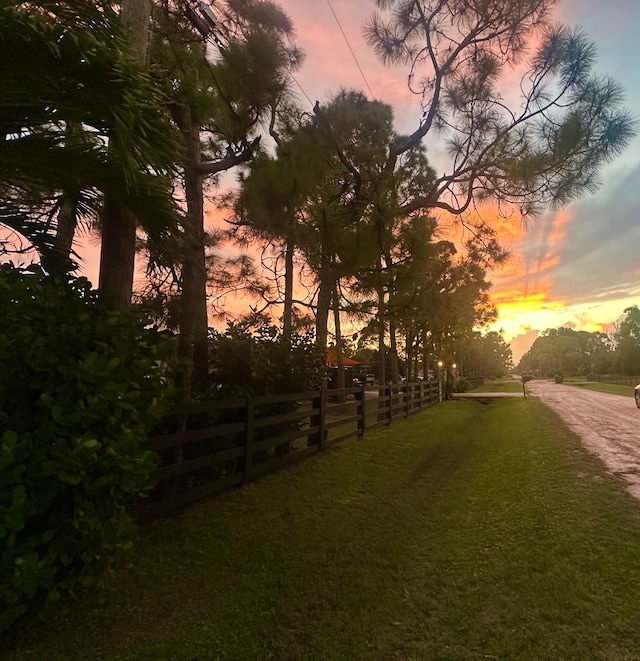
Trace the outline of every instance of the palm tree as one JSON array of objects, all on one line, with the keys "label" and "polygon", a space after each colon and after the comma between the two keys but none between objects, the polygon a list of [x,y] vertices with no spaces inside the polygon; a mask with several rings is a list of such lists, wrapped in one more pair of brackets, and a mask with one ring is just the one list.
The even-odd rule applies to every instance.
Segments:
[{"label": "palm tree", "polygon": [[51,272],[66,273],[74,268],[72,244],[77,225],[96,222],[105,192],[132,209],[148,229],[159,235],[175,230],[176,214],[165,176],[171,170],[175,149],[163,99],[149,73],[129,59],[126,42],[114,13],[107,8],[73,0],[66,2],[5,3],[0,12],[0,44],[5,55],[1,62],[4,98],[0,111],[0,129],[4,138],[0,143],[0,222],[26,238],[38,250],[44,267]]}]

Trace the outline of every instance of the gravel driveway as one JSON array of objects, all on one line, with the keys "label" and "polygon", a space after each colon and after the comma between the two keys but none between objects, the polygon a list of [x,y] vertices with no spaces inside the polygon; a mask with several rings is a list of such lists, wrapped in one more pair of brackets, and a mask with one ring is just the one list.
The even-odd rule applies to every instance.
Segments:
[{"label": "gravel driveway", "polygon": [[627,484],[628,489],[636,498],[640,498],[640,410],[636,406],[633,398],[591,391],[585,389],[558,384],[551,382],[534,380],[526,384],[527,394],[538,398],[558,414],[571,430],[579,436],[586,447],[600,458],[611,473],[621,476]]}]

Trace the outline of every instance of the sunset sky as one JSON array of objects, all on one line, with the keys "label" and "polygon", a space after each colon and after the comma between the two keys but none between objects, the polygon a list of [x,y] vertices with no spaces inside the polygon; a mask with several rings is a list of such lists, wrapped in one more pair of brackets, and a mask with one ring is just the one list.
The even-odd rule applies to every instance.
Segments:
[{"label": "sunset sky", "polygon": [[[511,249],[512,257],[506,268],[491,274],[493,298],[501,314],[494,330],[503,329],[506,341],[510,341],[516,363],[541,331],[564,326],[590,331],[605,329],[622,316],[625,308],[640,302],[640,142],[639,136],[623,154],[602,172],[599,191],[561,210],[547,213],[523,226],[517,221],[499,224],[502,245]],[[306,63],[296,77],[300,102],[311,111],[315,101],[325,102],[342,87],[356,88],[393,106],[397,131],[407,132],[415,129],[421,115],[418,100],[408,92],[406,69],[381,66],[362,38],[361,25],[374,9],[372,0],[279,0],[279,4],[293,20],[299,45],[306,51]],[[598,47],[597,71],[617,79],[627,91],[626,106],[640,117],[640,2],[633,0],[563,0],[556,7],[557,22],[583,27]],[[92,247],[85,244],[84,272],[97,283],[98,247],[95,240]],[[430,162],[442,173],[447,169],[445,158],[436,140],[427,144]],[[341,26],[357,59],[357,65],[341,31]]]},{"label": "sunset sky", "polygon": [[[640,221],[640,138],[636,138],[626,152],[602,172],[599,192],[559,211],[548,213],[522,227],[518,221],[501,225],[502,243],[511,249],[513,257],[505,269],[491,275],[494,299],[501,312],[496,328],[504,328],[506,340],[511,340],[516,361],[541,330],[566,326],[592,331],[602,329],[620,317],[626,307],[640,303]],[[341,87],[354,87],[394,106],[397,130],[408,132],[415,128],[421,114],[417,100],[407,90],[405,69],[381,67],[361,35],[362,23],[375,7],[369,0],[280,0],[280,4],[293,20],[299,44],[307,53],[305,65],[297,75],[300,100],[311,108],[316,100],[325,101]],[[563,0],[557,7],[556,15],[559,22],[584,28],[598,47],[597,71],[617,79],[627,91],[626,106],[640,116],[640,3],[636,0]],[[436,143],[428,143],[430,161],[437,165],[443,157]],[[355,55],[356,63],[343,36],[341,26]]]}]

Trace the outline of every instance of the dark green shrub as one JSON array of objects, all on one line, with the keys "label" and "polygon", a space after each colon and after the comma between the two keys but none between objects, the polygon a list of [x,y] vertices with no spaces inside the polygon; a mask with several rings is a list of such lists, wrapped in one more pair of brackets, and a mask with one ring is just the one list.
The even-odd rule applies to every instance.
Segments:
[{"label": "dark green shrub", "polygon": [[[223,398],[300,393],[318,390],[324,386],[326,375],[326,356],[318,352],[311,333],[293,333],[289,343],[283,341],[281,331],[267,316],[253,313],[236,323],[229,322],[224,333],[212,333],[210,371],[214,387],[212,398]],[[265,417],[281,415],[294,412],[299,406],[299,402],[277,402],[256,407],[256,417]],[[302,421],[280,423],[256,430],[255,439],[262,440],[300,428]],[[255,458],[254,463],[267,459],[270,453],[282,454],[289,452],[290,446],[287,442]],[[220,419],[225,422],[235,421],[228,413]]]},{"label": "dark green shrub", "polygon": [[163,382],[158,334],[146,329],[137,315],[109,312],[84,278],[61,283],[35,270],[25,273],[6,266],[0,269],[0,631],[6,630],[17,618],[92,581],[130,541],[132,524],[126,507],[150,487],[150,477],[155,465],[154,454],[145,449],[146,435],[165,410],[167,388]]},{"label": "dark green shrub", "polygon": [[253,314],[236,323],[229,321],[224,333],[212,332],[210,369],[213,388],[212,396],[216,398],[227,398],[251,395],[274,395],[313,391],[323,387],[327,375],[325,355],[318,353],[311,333],[294,333],[289,344],[283,342],[281,330],[263,315]]},{"label": "dark green shrub", "polygon": [[469,391],[472,387],[470,382],[464,378],[461,377],[453,380],[453,392],[458,393],[463,393]]}]

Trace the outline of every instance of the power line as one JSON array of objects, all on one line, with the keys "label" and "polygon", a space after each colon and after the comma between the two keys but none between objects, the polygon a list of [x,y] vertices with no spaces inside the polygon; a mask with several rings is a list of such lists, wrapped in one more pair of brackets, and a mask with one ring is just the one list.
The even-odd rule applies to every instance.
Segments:
[{"label": "power line", "polygon": [[298,87],[311,106],[313,106],[313,102],[310,97],[309,97],[300,83],[293,74],[289,72],[290,77]]},{"label": "power line", "polygon": [[375,98],[367,80],[361,67],[356,56],[344,31],[333,7],[330,0],[326,0],[333,14],[337,24],[350,51],[356,65],[368,90],[372,100]]}]

